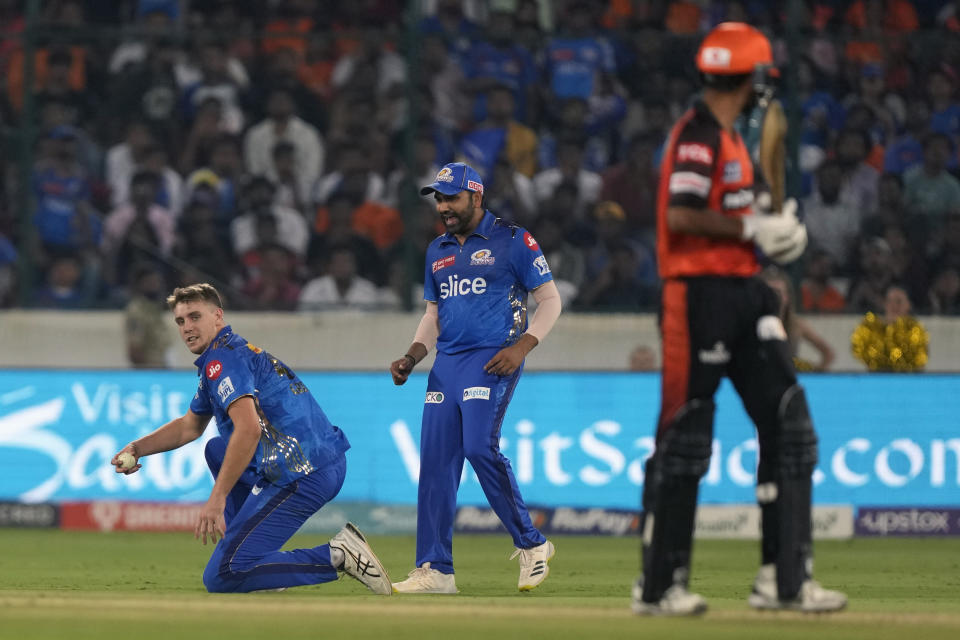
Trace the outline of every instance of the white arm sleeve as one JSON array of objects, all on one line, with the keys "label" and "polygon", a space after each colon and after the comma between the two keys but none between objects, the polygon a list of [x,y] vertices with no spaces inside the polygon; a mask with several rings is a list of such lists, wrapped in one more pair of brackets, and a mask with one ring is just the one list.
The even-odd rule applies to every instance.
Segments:
[{"label": "white arm sleeve", "polygon": [[531,320],[526,332],[541,342],[551,330],[560,315],[562,306],[559,292],[555,283],[551,280],[533,290],[533,296],[538,305]]},{"label": "white arm sleeve", "polygon": [[418,327],[413,341],[421,343],[426,347],[428,352],[435,347],[439,335],[438,316],[438,307],[437,303],[428,301],[426,305],[426,309]]}]

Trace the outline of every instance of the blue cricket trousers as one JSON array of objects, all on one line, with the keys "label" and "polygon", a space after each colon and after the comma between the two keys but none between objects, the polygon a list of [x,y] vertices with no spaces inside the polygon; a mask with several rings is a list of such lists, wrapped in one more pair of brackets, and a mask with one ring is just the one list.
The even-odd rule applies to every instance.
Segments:
[{"label": "blue cricket trousers", "polygon": [[[257,475],[252,463],[245,471],[229,495],[225,510],[226,530],[224,538],[218,542],[204,572],[203,582],[209,592],[243,592],[322,583],[337,580],[338,573],[331,563],[329,544],[324,544],[313,548],[288,551],[278,551],[308,518],[336,496],[343,484],[346,470],[346,458],[342,455],[337,461],[284,486],[273,485]],[[206,460],[214,477],[218,475],[226,450],[226,441],[217,436],[208,442],[205,449]]]},{"label": "blue cricket trousers", "polygon": [[500,431],[504,415],[522,370],[522,365],[510,376],[502,377],[486,373],[482,367],[500,348],[482,348],[451,355],[438,353],[429,376],[421,428],[417,529],[417,567],[429,562],[432,568],[445,573],[453,573],[452,542],[457,495],[465,458],[469,461],[477,475],[487,500],[512,537],[516,548],[529,548],[542,544],[546,539],[533,525],[520,493],[509,461],[499,450]]}]

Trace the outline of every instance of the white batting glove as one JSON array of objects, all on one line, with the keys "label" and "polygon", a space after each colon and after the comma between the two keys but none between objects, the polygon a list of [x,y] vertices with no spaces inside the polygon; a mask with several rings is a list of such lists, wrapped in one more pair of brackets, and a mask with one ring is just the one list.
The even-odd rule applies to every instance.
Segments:
[{"label": "white batting glove", "polygon": [[743,228],[741,237],[745,241],[752,240],[765,255],[775,262],[782,265],[792,262],[802,255],[807,245],[807,234],[805,225],[796,218],[797,204],[796,200],[791,198],[786,201],[781,212],[768,215],[764,215],[754,212],[741,218]]}]

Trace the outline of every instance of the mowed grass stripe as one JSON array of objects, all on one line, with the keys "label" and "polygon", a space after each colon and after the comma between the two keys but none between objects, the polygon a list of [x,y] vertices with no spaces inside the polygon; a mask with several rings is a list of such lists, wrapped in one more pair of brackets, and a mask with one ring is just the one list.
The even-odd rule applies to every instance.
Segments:
[{"label": "mowed grass stripe", "polygon": [[[161,617],[167,613],[270,615],[276,616],[346,614],[362,616],[373,613],[423,617],[450,615],[514,618],[518,613],[533,618],[541,617],[584,619],[634,618],[625,599],[621,606],[599,607],[595,606],[545,605],[532,601],[507,603],[501,600],[483,602],[451,596],[411,596],[344,598],[299,598],[294,601],[285,601],[282,594],[257,594],[253,598],[243,595],[219,595],[200,598],[182,597],[158,599],[150,596],[119,597],[106,593],[98,597],[0,594],[0,612],[29,618],[31,609],[43,615],[72,616],[85,614],[91,617],[142,617],[146,611]],[[704,619],[751,622],[764,621],[795,621],[837,624],[897,624],[906,625],[927,624],[960,627],[960,613],[885,612],[849,610],[829,615],[814,615],[797,612],[758,612],[747,609],[714,609],[705,614]]]}]

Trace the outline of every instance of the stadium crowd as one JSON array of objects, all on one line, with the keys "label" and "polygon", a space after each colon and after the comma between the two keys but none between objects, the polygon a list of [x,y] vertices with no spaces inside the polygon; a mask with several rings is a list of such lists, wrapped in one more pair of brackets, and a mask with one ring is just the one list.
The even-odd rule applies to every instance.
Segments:
[{"label": "stadium crowd", "polygon": [[[881,311],[888,287],[899,282],[917,311],[940,314],[960,313],[960,0],[809,0],[803,3],[799,56],[787,59],[786,2],[690,0],[428,0],[410,38],[402,0],[290,0],[254,3],[235,0],[133,0],[115,3],[44,1],[31,88],[25,76],[22,1],[0,0],[4,180],[0,218],[0,305],[18,305],[16,260],[23,253],[37,273],[29,307],[63,309],[124,306],[134,293],[158,299],[170,286],[207,280],[221,287],[234,307],[263,310],[400,309],[409,290],[419,306],[416,282],[426,244],[439,232],[433,202],[416,194],[442,164],[456,158],[472,164],[484,179],[487,208],[530,228],[544,248],[567,308],[586,310],[652,310],[657,294],[654,216],[659,155],[669,128],[698,90],[691,60],[702,35],[721,20],[747,20],[772,36],[779,66],[794,70],[796,83],[779,91],[784,104],[798,104],[802,208],[812,242],[795,274],[799,312]],[[18,131],[36,130],[29,184],[18,179]],[[18,189],[28,189],[33,210],[19,211]]]}]

